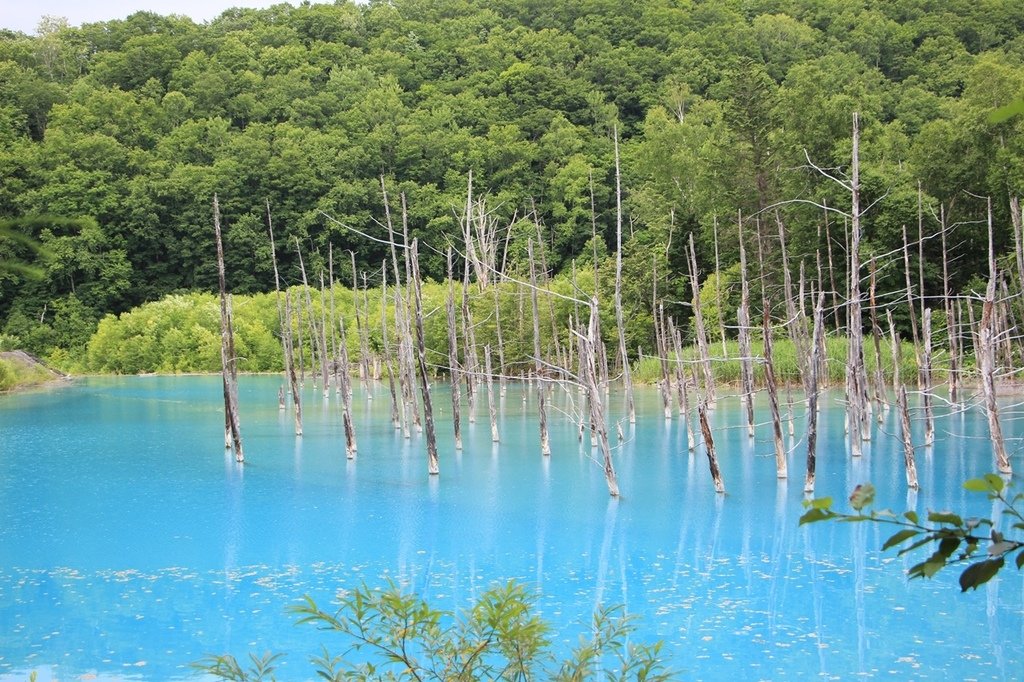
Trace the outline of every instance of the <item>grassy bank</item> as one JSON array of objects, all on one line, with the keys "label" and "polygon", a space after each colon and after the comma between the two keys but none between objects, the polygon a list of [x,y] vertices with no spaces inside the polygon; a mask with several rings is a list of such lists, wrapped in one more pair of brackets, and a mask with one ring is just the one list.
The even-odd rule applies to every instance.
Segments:
[{"label": "grassy bank", "polygon": [[[738,384],[740,380],[740,357],[738,341],[727,341],[724,348],[721,343],[714,343],[709,346],[715,380],[725,384]],[[800,378],[795,347],[791,340],[776,337],[773,343],[774,364],[777,380],[784,383],[798,383]],[[823,382],[833,385],[840,384],[845,380],[848,339],[844,337],[827,337],[825,341],[827,377],[822,378]],[[654,383],[661,378],[661,362],[655,357],[643,357],[635,366],[635,377],[639,382]],[[918,372],[912,343],[902,343],[900,372],[905,382],[913,383]],[[753,345],[755,381],[759,387],[764,383],[763,345],[760,339],[755,339]],[[933,382],[938,383],[945,381],[948,373],[948,354],[940,353],[933,356]],[[893,365],[889,342],[882,346],[881,367],[885,381],[892,383]],[[869,379],[873,378],[878,362],[873,346],[870,342],[865,345],[865,358]],[[684,361],[695,362],[699,355],[696,347],[689,347],[683,350]]]},{"label": "grassy bank", "polygon": [[54,372],[30,356],[19,351],[0,353],[0,392],[7,392],[41,385],[59,379],[61,375]]}]

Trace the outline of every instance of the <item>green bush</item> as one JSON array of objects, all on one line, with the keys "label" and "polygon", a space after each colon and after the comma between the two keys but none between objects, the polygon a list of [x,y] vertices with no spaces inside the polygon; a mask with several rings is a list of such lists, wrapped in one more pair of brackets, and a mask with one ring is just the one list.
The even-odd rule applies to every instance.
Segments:
[{"label": "green bush", "polygon": [[[661,660],[661,642],[648,645],[629,641],[635,630],[634,621],[619,607],[600,609],[593,618],[590,636],[582,637],[567,658],[558,659],[552,649],[551,626],[533,612],[534,597],[522,585],[512,582],[486,590],[471,607],[459,613],[437,610],[416,594],[406,594],[394,583],[379,591],[364,585],[341,598],[338,610],[325,612],[310,598],[290,609],[300,624],[312,624],[320,630],[340,636],[345,653],[333,656],[325,645],[322,655],[312,658],[318,678],[331,681],[354,680],[381,680],[452,681],[549,679],[568,682],[601,677],[608,680],[669,680],[674,676]],[[275,679],[275,664],[282,655],[268,653],[261,656],[249,654],[250,667],[246,670],[233,655],[211,655],[193,664],[196,669],[222,679],[243,682]],[[357,654],[358,662],[347,660],[348,654]]]}]

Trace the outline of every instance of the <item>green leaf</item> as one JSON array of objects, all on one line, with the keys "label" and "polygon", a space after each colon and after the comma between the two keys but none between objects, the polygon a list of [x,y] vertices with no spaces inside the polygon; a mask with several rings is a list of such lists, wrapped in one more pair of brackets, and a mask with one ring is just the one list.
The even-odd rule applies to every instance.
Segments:
[{"label": "green leaf", "polygon": [[973,564],[963,571],[959,579],[959,583],[963,592],[965,592],[969,589],[974,589],[987,582],[998,573],[1004,564],[1003,557],[981,561]]},{"label": "green leaf", "polygon": [[941,540],[938,549],[931,559],[936,560],[940,558],[945,562],[949,558],[961,543],[961,539],[954,537],[946,537]]},{"label": "green leaf", "polygon": [[911,578],[930,578],[945,566],[945,561],[941,560],[935,560],[929,559],[910,568],[908,572]]},{"label": "green leaf", "polygon": [[833,512],[819,508],[811,508],[799,518],[799,525],[816,522],[833,518],[838,515]]},{"label": "green leaf", "polygon": [[903,548],[898,552],[898,556],[902,556],[905,554],[931,542],[934,540],[934,536],[929,535],[915,542],[909,546]]},{"label": "green leaf", "polygon": [[992,490],[991,486],[986,478],[975,478],[967,480],[963,484],[963,488],[969,491],[976,492],[988,492]]},{"label": "green leaf", "polygon": [[1024,566],[1024,548],[1016,555],[1016,566],[1019,571]]},{"label": "green leaf", "polygon": [[856,486],[850,497],[850,504],[855,510],[859,511],[873,502],[875,495],[875,487],[870,483],[865,483]]},{"label": "green leaf", "polygon": [[992,492],[998,493],[1003,491],[1006,485],[1006,482],[1004,478],[994,473],[988,473],[983,478],[989,485]]},{"label": "green leaf", "polygon": [[904,513],[905,518],[912,523],[917,524],[919,523],[919,518],[917,513],[913,510],[909,510]]},{"label": "green leaf", "polygon": [[943,523],[959,527],[963,526],[963,522],[960,516],[950,512],[929,512],[928,517],[928,521],[934,523]]},{"label": "green leaf", "polygon": [[822,498],[816,498],[809,501],[810,507],[814,509],[829,509],[832,505],[833,501],[831,497],[824,497]]},{"label": "green leaf", "polygon": [[883,551],[889,548],[900,544],[907,540],[920,534],[921,531],[910,529],[904,529],[891,536],[883,545],[882,549]]}]

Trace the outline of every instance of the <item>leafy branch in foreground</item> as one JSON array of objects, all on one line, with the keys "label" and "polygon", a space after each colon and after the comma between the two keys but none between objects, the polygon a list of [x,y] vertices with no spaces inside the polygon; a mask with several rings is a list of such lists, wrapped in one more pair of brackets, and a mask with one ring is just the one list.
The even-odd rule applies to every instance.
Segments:
[{"label": "leafy branch in foreground", "polygon": [[[975,589],[995,576],[1004,566],[1007,558],[1016,551],[1015,563],[1019,571],[1024,565],[1024,541],[1005,538],[989,518],[965,518],[951,512],[929,512],[923,522],[915,511],[906,511],[900,516],[889,510],[865,511],[874,502],[875,488],[868,483],[857,486],[850,497],[850,503],[856,513],[849,514],[833,511],[831,498],[818,498],[804,501],[807,510],[798,521],[800,525],[831,520],[843,522],[869,522],[891,525],[898,529],[883,545],[883,550],[899,546],[899,557],[922,547],[935,548],[929,557],[911,567],[908,572],[910,578],[930,578],[949,564],[968,564],[958,577],[961,590]],[[1024,531],[1024,517],[1017,506],[1024,498],[1024,492],[1010,497],[1009,486],[1002,477],[992,473],[967,481],[962,485],[967,490],[986,494],[990,500],[1000,502],[1003,507],[1002,514],[1012,520],[1013,531]],[[978,547],[987,543],[985,554],[978,555]]]},{"label": "leafy branch in foreground", "polygon": [[[567,659],[557,662],[551,650],[550,625],[532,612],[533,596],[521,585],[512,582],[486,590],[471,607],[457,614],[435,609],[418,595],[406,594],[392,582],[384,590],[374,590],[365,585],[342,597],[337,611],[323,611],[310,596],[288,610],[298,617],[297,624],[308,624],[343,636],[347,647],[342,655],[332,655],[325,646],[321,655],[311,658],[318,678],[329,681],[354,680],[450,680],[454,681],[551,679],[572,682],[600,677],[610,680],[669,680],[673,675],[660,660],[661,644],[635,644],[628,641],[636,626],[622,607],[607,607],[594,614],[590,636],[583,637]],[[197,669],[220,679],[242,682],[273,681],[278,655],[250,656],[252,667],[247,670],[231,655],[210,655],[192,665]],[[356,662],[346,658],[354,654]]]}]

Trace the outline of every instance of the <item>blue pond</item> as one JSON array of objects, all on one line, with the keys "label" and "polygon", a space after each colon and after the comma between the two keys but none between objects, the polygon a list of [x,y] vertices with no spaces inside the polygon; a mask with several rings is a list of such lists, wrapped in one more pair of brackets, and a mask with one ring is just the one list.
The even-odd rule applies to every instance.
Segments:
[{"label": "blue pond", "polygon": [[[804,464],[803,407],[796,406],[796,437],[788,437],[790,480],[776,481],[769,425],[748,441],[738,398],[723,396],[711,414],[727,495],[715,495],[702,449],[690,455],[682,422],[664,420],[655,390],[639,391],[637,425],[624,424],[626,440],[614,453],[623,497],[610,499],[595,455],[564,416],[553,419],[551,458],[540,456],[533,394],[514,383],[500,403],[500,444],[492,444],[484,399],[474,424],[464,425],[464,451],[452,450],[448,389],[435,385],[442,475],[428,478],[423,436],[406,439],[391,427],[387,388],[356,389],[354,405],[360,452],[354,461],[345,460],[338,401],[324,402],[310,386],[305,395],[305,436],[295,439],[290,415],[277,411],[278,378],[242,377],[240,389],[247,463],[241,468],[225,453],[219,377],[136,377],[82,380],[69,387],[0,397],[0,681],[24,680],[34,670],[41,680],[194,680],[189,663],[209,653],[286,652],[281,679],[309,679],[314,672],[307,659],[324,643],[343,649],[308,626],[295,626],[284,608],[307,593],[326,606],[342,589],[394,580],[446,609],[462,608],[487,587],[515,578],[536,590],[538,611],[556,626],[556,640],[566,649],[579,638],[597,605],[620,603],[639,619],[639,639],[661,639],[679,679],[937,679],[1019,679],[1024,672],[1024,576],[1011,568],[979,591],[960,595],[954,570],[929,581],[907,582],[904,570],[918,559],[879,551],[889,532],[867,524],[823,524],[799,528]],[[836,393],[823,400],[816,495],[844,500],[856,483],[874,482],[881,507],[999,515],[985,497],[962,490],[961,481],[993,470],[985,420],[978,412],[939,414],[936,446],[917,450],[922,490],[914,495],[906,489],[895,413],[888,414],[861,458],[851,459],[844,443],[842,409]],[[1015,464],[1020,469],[1020,427],[1009,411],[1004,425]],[[573,395],[555,394],[555,408],[569,412]],[[611,393],[612,416],[621,416],[621,395]]]}]

